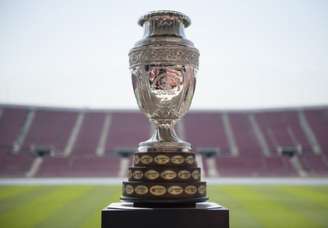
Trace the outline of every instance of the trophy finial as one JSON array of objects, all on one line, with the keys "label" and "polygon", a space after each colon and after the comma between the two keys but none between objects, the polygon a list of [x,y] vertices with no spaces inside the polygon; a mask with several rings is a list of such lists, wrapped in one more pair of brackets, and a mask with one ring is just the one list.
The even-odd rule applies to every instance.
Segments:
[{"label": "trophy finial", "polygon": [[143,16],[138,20],[138,24],[141,26],[143,26],[145,22],[154,19],[162,21],[177,21],[177,20],[182,22],[185,28],[188,28],[186,27],[190,26],[191,22],[190,18],[186,15],[180,12],[171,10],[159,10],[157,11],[151,11],[146,14]]}]

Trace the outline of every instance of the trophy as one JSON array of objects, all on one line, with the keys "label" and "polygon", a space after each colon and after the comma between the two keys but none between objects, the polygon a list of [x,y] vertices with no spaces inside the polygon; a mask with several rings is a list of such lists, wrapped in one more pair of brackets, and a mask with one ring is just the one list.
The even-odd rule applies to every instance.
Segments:
[{"label": "trophy", "polygon": [[229,210],[215,203],[206,202],[206,183],[201,181],[201,171],[198,166],[190,143],[184,141],[177,136],[174,129],[176,123],[188,110],[191,104],[195,88],[199,54],[193,43],[185,38],[184,29],[190,25],[190,19],[184,14],[174,11],[153,11],[140,18],[138,24],[144,28],[144,36],[129,53],[130,67],[134,92],[139,108],[149,119],[154,127],[154,134],[146,141],[139,143],[137,151],[133,154],[133,163],[128,172],[128,180],[123,182],[121,202],[113,203],[102,210],[102,228],[151,228],[155,227],[162,228],[178,228],[182,227],[197,228],[205,227],[210,228],[229,228]]},{"label": "trophy", "polygon": [[129,53],[130,67],[134,92],[139,108],[149,119],[155,128],[154,133],[149,140],[139,143],[138,150],[134,155],[133,166],[128,169],[128,181],[123,183],[123,200],[136,203],[194,203],[206,200],[206,183],[200,181],[200,169],[197,165],[191,144],[180,139],[177,135],[174,128],[176,123],[188,110],[191,104],[196,84],[196,76],[198,68],[199,51],[194,47],[193,43],[185,38],[184,29],[191,24],[189,17],[181,13],[173,11],[155,11],[147,14],[139,19],[138,24],[144,28],[144,36]]}]

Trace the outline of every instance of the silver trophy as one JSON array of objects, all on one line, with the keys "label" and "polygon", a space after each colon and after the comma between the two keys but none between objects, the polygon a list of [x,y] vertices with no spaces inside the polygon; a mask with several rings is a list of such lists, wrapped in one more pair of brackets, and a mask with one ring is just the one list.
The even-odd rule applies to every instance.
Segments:
[{"label": "silver trophy", "polygon": [[173,11],[155,11],[147,14],[138,20],[138,24],[144,28],[144,36],[142,40],[136,43],[135,47],[129,52],[130,70],[131,68],[133,86],[138,105],[141,111],[143,111],[153,124],[155,128],[155,132],[149,140],[139,143],[138,152],[162,151],[177,151],[186,152],[191,151],[191,145],[178,137],[174,129],[177,122],[189,109],[194,93],[196,81],[196,75],[198,68],[199,51],[194,47],[193,43],[185,38],[184,29],[190,25],[190,19],[185,15],[181,13]]}]

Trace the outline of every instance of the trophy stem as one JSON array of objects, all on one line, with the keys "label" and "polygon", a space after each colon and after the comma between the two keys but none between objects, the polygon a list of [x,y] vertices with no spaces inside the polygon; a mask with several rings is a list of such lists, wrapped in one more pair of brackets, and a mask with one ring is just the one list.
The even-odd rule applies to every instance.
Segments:
[{"label": "trophy stem", "polygon": [[184,152],[191,151],[191,147],[190,143],[184,141],[179,138],[176,133],[174,128],[175,124],[175,122],[168,124],[158,124],[160,125],[155,124],[155,129],[153,134],[149,140],[140,143],[138,149],[139,152],[160,151],[166,150],[169,151],[175,151],[175,152],[179,151]]},{"label": "trophy stem", "polygon": [[157,126],[153,135],[151,138],[152,141],[163,142],[177,142],[181,141],[178,137],[176,133],[173,125],[165,125],[167,126],[159,125],[161,126]]}]

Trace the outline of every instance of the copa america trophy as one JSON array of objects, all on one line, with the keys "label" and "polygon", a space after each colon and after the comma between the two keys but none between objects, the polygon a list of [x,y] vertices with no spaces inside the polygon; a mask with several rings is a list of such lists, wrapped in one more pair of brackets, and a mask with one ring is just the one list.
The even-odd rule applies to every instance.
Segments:
[{"label": "copa america trophy", "polygon": [[[130,68],[132,76],[132,82],[135,95],[140,110],[147,116],[154,126],[154,133],[149,140],[139,143],[137,151],[133,156],[133,164],[128,171],[128,180],[123,182],[122,202],[112,204],[102,211],[102,227],[149,227],[158,226],[159,219],[164,216],[178,216],[180,221],[187,211],[190,215],[195,213],[196,218],[183,219],[184,223],[180,223],[170,220],[161,221],[164,227],[213,227],[219,225],[223,227],[229,227],[228,210],[216,204],[206,202],[206,183],[201,180],[201,171],[197,164],[191,144],[180,139],[175,132],[174,127],[178,120],[188,111],[191,104],[195,89],[198,66],[199,52],[194,46],[192,42],[186,39],[184,32],[191,22],[188,16],[175,11],[153,11],[140,18],[138,24],[144,28],[144,36],[129,53]],[[142,223],[139,218],[131,219],[132,223],[127,220],[119,219],[123,211],[136,211],[129,216],[134,216],[138,212],[140,216],[146,216]],[[149,219],[149,223],[145,223],[145,219]],[[201,225],[196,225],[201,221]]]}]

